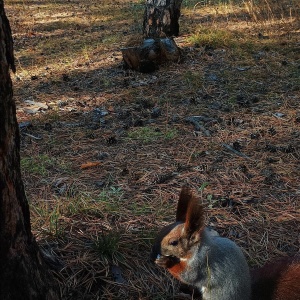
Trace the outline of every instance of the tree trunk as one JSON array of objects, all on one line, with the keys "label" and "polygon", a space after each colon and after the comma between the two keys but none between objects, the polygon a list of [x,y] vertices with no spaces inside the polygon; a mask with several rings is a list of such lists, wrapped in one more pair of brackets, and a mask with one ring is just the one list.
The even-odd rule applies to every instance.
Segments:
[{"label": "tree trunk", "polygon": [[179,35],[179,25],[180,9],[182,0],[147,0],[145,9],[143,26],[144,30],[144,34],[146,38],[170,37]]},{"label": "tree trunk", "polygon": [[51,299],[56,300],[60,298],[54,287],[51,274],[47,269],[40,252],[37,244],[31,232],[29,208],[26,198],[20,170],[20,143],[18,125],[16,117],[16,108],[12,96],[12,84],[9,72],[9,68],[15,71],[12,39],[11,32],[8,20],[5,14],[3,0],[0,0],[0,300],[34,300]]}]

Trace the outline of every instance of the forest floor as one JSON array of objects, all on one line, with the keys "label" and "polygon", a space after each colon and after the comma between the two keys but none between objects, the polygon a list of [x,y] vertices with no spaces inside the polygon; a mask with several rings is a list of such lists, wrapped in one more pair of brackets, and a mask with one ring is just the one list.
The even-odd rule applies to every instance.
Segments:
[{"label": "forest floor", "polygon": [[292,255],[299,252],[300,206],[300,14],[298,1],[273,1],[273,6],[251,6],[252,1],[220,2],[216,5],[194,1],[184,1],[180,21],[180,36],[174,40],[182,50],[181,63],[166,64],[148,75],[124,69],[120,49],[130,41],[142,36],[143,1],[49,0],[6,0],[6,10],[13,32],[17,72],[12,75],[21,139],[21,163],[25,187],[31,210],[32,231],[49,260],[64,299],[188,299],[192,297],[180,293],[178,282],[150,262],[149,256],[153,239],[161,227],[174,221],[177,201],[181,187],[186,184],[191,186],[206,207],[206,223],[223,235],[230,238],[242,247],[251,268],[277,257]]}]

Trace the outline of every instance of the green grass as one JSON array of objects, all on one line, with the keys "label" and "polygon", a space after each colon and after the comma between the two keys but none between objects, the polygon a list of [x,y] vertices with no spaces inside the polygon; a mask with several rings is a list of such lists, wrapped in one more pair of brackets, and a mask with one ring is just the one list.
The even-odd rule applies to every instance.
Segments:
[{"label": "green grass", "polygon": [[103,190],[99,195],[99,199],[98,197],[97,201],[101,201],[106,202],[112,200],[110,199],[115,199],[119,201],[120,200],[122,199],[123,193],[121,188],[115,187],[111,186],[113,187],[111,187],[107,189],[103,189]]},{"label": "green grass", "polygon": [[202,26],[204,27],[201,27],[193,34],[188,38],[188,41],[196,46],[203,46],[215,48],[230,47],[232,48],[237,46],[237,42],[236,37],[230,32],[231,31],[214,28],[209,28]]},{"label": "green grass", "polygon": [[93,243],[93,247],[94,249],[102,259],[105,258],[109,260],[113,259],[115,256],[120,257],[119,247],[121,234],[117,232],[110,232],[110,233],[98,235],[95,239]]},{"label": "green grass", "polygon": [[128,206],[131,212],[136,216],[143,216],[150,215],[152,213],[153,209],[153,207],[146,202],[141,203],[135,202],[130,202]]},{"label": "green grass", "polygon": [[204,83],[204,73],[201,71],[195,71],[187,70],[183,75],[184,78],[186,82],[190,87],[191,88],[198,89],[202,87]]},{"label": "green grass", "polygon": [[52,235],[56,237],[62,236],[64,232],[64,228],[61,223],[60,220],[61,216],[60,212],[60,208],[58,204],[52,211],[49,216],[49,225],[48,230],[50,235]]},{"label": "green grass", "polygon": [[69,173],[71,168],[71,164],[60,159],[56,157],[50,157],[49,155],[45,154],[41,154],[31,157],[23,157],[20,162],[21,164],[21,168],[23,171],[33,175],[46,176],[51,170],[52,169],[59,169],[61,173]]},{"label": "green grass", "polygon": [[295,66],[290,67],[290,76],[288,77],[290,81],[289,82],[292,87],[292,90],[296,91],[298,90],[299,92],[300,88],[300,68],[298,64],[298,66],[294,65]]},{"label": "green grass", "polygon": [[50,157],[49,156],[45,154],[41,154],[33,157],[25,157],[21,158],[21,168],[25,171],[32,174],[37,175],[44,176],[48,173],[47,168],[52,167],[55,165],[55,159]]},{"label": "green grass", "polygon": [[103,191],[93,200],[95,204],[95,207],[103,212],[111,214],[117,214],[124,209],[124,204],[123,193],[122,189],[115,187],[111,187],[109,188],[103,189]]},{"label": "green grass", "polygon": [[150,143],[156,141],[157,139],[168,140],[174,139],[177,135],[178,133],[176,129],[167,129],[162,131],[155,128],[149,126],[145,126],[145,127],[136,128],[128,133],[128,138],[131,139],[143,142],[144,143]]},{"label": "green grass", "polygon": [[65,216],[70,217],[83,214],[91,216],[102,217],[107,213],[112,214],[117,214],[124,208],[122,204],[124,204],[123,193],[121,189],[113,187],[103,189],[101,193],[95,196],[94,196],[88,192],[83,191],[77,186],[75,196],[69,197],[61,198],[57,200],[61,206],[61,211]]},{"label": "green grass", "polygon": [[67,204],[65,204],[64,213],[68,216],[72,216],[77,215],[83,213],[88,213],[92,211],[94,213],[92,214],[100,213],[96,207],[92,204],[91,196],[87,193],[81,191],[74,197],[70,197],[62,200]]},{"label": "green grass", "polygon": [[33,203],[30,203],[31,213],[33,221],[32,226],[42,232],[43,234],[58,238],[64,236],[65,228],[66,224],[64,224],[63,217],[64,214],[63,209],[64,202],[58,199],[54,204],[52,200],[50,203],[45,201],[41,201]]}]

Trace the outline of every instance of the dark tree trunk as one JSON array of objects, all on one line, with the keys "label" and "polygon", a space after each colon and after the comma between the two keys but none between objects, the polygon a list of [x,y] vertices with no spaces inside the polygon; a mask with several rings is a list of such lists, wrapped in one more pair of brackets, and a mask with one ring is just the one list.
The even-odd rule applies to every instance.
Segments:
[{"label": "dark tree trunk", "polygon": [[144,30],[144,34],[146,38],[170,37],[179,35],[179,25],[180,9],[182,0],[147,0],[145,9],[143,26]]},{"label": "dark tree trunk", "polygon": [[13,55],[13,48],[11,32],[8,20],[5,14],[3,0],[0,0],[0,300],[39,300],[50,299],[56,300],[60,298],[57,293],[52,284],[52,277],[44,262],[36,242],[31,232],[29,208],[27,202],[21,177],[20,166],[20,144],[18,126],[16,118],[16,108],[12,96],[12,84],[9,72],[9,68],[15,70]]}]

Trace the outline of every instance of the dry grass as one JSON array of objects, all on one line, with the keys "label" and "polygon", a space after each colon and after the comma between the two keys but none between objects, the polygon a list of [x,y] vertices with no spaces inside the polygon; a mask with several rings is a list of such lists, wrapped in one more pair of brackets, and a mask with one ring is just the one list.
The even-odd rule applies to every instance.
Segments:
[{"label": "dry grass", "polygon": [[[179,291],[178,283],[153,265],[148,259],[152,241],[158,229],[174,219],[177,199],[181,186],[187,183],[198,192],[207,208],[207,223],[224,236],[230,237],[241,246],[251,266],[260,265],[272,258],[299,253],[300,143],[300,97],[299,12],[299,1],[183,1],[181,24],[181,36],[175,40],[183,50],[184,60],[180,65],[165,65],[153,74],[140,74],[123,69],[120,47],[141,34],[143,1],[98,1],[90,0],[52,1],[6,0],[6,9],[12,26],[18,70],[13,80],[19,122],[30,121],[32,125],[21,129],[23,178],[31,208],[32,229],[53,266],[64,299],[187,299]],[[35,114],[29,114],[26,100],[44,103],[49,108]],[[195,131],[195,125],[185,119],[191,116],[202,116]]]}]

